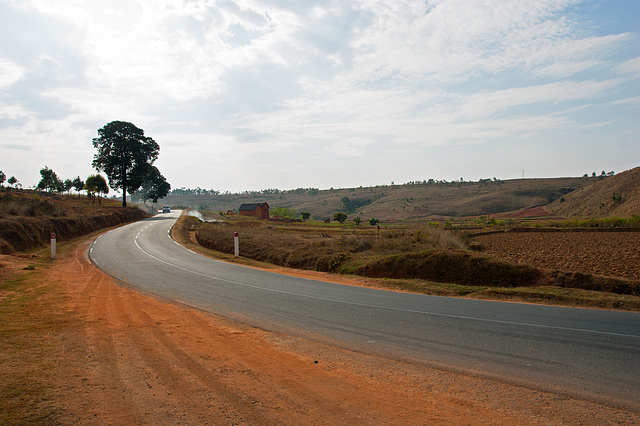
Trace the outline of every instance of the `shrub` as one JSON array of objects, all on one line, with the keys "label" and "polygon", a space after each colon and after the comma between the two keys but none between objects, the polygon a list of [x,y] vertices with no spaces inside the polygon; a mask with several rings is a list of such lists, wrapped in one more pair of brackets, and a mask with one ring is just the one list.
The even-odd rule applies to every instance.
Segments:
[{"label": "shrub", "polygon": [[333,217],[335,221],[339,221],[337,222],[342,223],[347,219],[347,215],[346,214],[341,212],[336,212]]},{"label": "shrub", "polygon": [[480,256],[457,250],[431,250],[427,251],[393,255],[380,260],[375,260],[356,269],[357,274],[373,277],[407,279],[423,279],[435,281],[468,285],[482,285],[507,287],[535,285],[536,281],[540,278],[540,273],[536,268],[525,265],[516,265]]}]

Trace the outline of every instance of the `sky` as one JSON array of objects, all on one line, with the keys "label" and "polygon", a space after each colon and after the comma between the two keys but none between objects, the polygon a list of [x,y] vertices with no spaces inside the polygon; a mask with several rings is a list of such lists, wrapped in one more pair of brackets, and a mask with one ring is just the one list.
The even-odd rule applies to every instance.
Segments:
[{"label": "sky", "polygon": [[132,122],[161,146],[156,165],[173,187],[201,188],[235,192],[273,188],[343,188],[429,180],[544,178],[627,170],[640,165],[640,0],[374,0],[330,1],[256,0],[0,0],[0,170],[27,188],[37,185],[42,167],[52,168],[61,179],[90,176],[97,130],[113,120]]}]

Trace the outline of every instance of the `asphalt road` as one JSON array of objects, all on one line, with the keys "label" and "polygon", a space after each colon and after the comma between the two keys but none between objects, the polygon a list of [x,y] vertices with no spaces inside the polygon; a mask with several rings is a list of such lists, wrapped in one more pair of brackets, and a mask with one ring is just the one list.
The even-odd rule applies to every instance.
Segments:
[{"label": "asphalt road", "polygon": [[142,290],[264,329],[285,333],[364,352],[456,371],[467,372],[640,411],[640,314],[634,313],[471,300],[401,293],[346,286],[275,274],[209,259],[184,248],[170,238],[170,229],[181,212],[174,211],[110,231],[97,239],[90,249],[90,259],[108,274]]}]

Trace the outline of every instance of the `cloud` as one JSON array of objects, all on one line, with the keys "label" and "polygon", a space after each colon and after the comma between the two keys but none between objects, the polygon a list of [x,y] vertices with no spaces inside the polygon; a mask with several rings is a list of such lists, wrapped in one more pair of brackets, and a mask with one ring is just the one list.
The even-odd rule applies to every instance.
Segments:
[{"label": "cloud", "polygon": [[582,81],[578,82],[568,81],[563,81],[534,86],[518,88],[513,88],[491,92],[481,92],[467,97],[461,110],[461,114],[466,117],[474,118],[491,116],[499,112],[503,112],[519,106],[546,103],[556,104],[576,100],[590,99],[606,91],[619,84],[618,80],[597,81]]},{"label": "cloud", "polygon": [[[296,175],[283,169],[319,169],[312,175],[321,180],[322,172],[358,159],[352,176],[369,172],[366,163],[379,164],[379,157],[394,152],[415,156],[434,148],[479,146],[521,140],[579,139],[579,129],[596,124],[603,131],[628,135],[636,102],[640,63],[634,48],[638,31],[602,31],[599,10],[621,8],[620,4],[578,0],[386,1],[381,0],[292,2],[283,0],[132,1],[57,0],[0,1],[0,133],[8,145],[22,144],[56,158],[49,165],[91,160],[90,141],[98,129],[111,120],[133,121],[162,145],[161,161],[180,180],[179,170],[162,158],[188,148],[198,150],[188,174],[196,180],[196,169],[212,164],[227,177],[230,162],[218,160],[218,152],[245,168],[262,167],[281,183]],[[64,155],[40,146],[47,143],[63,147]],[[239,180],[224,179],[230,185],[243,185]]]},{"label": "cloud", "polygon": [[628,74],[636,78],[640,78],[640,57],[637,57],[626,61],[616,66],[614,69],[618,71],[623,73]]}]

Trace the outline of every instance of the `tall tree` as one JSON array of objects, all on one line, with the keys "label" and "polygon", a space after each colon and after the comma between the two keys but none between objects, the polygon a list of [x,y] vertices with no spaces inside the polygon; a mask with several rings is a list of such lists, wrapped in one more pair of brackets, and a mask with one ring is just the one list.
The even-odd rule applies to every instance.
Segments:
[{"label": "tall tree", "polygon": [[130,123],[121,121],[113,121],[98,130],[99,137],[93,139],[93,146],[99,151],[94,156],[92,165],[96,170],[105,172],[109,179],[109,185],[114,189],[122,189],[123,195],[122,205],[126,208],[126,195],[128,191],[131,195],[139,188],[150,171],[150,167],[157,158],[159,153],[159,146],[152,138],[145,136],[143,130]]},{"label": "tall tree", "polygon": [[3,186],[4,183],[6,179],[6,175],[1,170],[0,173],[0,187]]}]

